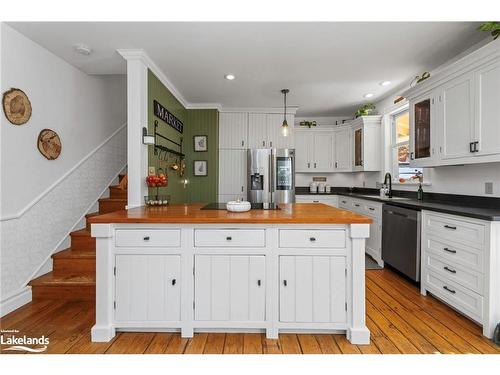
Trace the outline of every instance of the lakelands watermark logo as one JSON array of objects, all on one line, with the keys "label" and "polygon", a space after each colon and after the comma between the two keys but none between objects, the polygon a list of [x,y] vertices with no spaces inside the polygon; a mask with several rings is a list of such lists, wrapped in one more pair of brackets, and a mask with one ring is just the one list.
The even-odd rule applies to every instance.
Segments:
[{"label": "lakelands watermark logo", "polygon": [[20,335],[18,330],[0,330],[0,339],[1,351],[7,352],[10,351],[24,351],[34,353],[38,353],[43,352],[48,349],[49,342],[49,338],[43,335],[39,337],[32,337],[24,335]]}]

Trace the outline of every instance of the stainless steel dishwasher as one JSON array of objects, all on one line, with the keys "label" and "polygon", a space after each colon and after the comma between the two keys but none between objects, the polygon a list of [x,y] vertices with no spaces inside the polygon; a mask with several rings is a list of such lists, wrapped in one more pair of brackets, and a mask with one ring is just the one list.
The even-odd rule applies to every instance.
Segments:
[{"label": "stainless steel dishwasher", "polygon": [[399,207],[388,204],[383,204],[382,231],[382,260],[416,282],[420,281],[420,245],[421,211]]}]

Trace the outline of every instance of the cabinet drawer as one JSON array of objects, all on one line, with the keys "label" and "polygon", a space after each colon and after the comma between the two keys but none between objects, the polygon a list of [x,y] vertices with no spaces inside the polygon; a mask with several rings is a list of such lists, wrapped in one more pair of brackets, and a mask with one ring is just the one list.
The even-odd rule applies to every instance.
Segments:
[{"label": "cabinet drawer", "polygon": [[180,236],[180,229],[131,229],[129,230],[116,230],[115,235],[115,243],[117,247],[179,247],[181,243]]},{"label": "cabinet drawer", "polygon": [[200,247],[265,247],[265,229],[251,229],[247,230],[243,229],[196,229],[194,234],[195,240],[195,246]]},{"label": "cabinet drawer", "polygon": [[365,210],[364,208],[364,204],[362,201],[353,199],[351,203],[352,204],[350,209],[355,212],[362,214],[364,214]]},{"label": "cabinet drawer", "polygon": [[380,220],[382,219],[382,205],[370,203],[365,203],[364,206],[364,214]]},{"label": "cabinet drawer", "polygon": [[424,277],[425,277],[426,289],[458,310],[468,316],[477,321],[482,321],[483,309],[483,297],[478,294],[463,287],[456,283],[449,280],[434,272],[427,270]]},{"label": "cabinet drawer", "polygon": [[426,212],[424,225],[424,229],[427,233],[431,233],[444,239],[449,239],[453,241],[463,241],[468,243],[475,247],[482,249],[485,241],[485,230],[484,225],[479,224],[453,217],[438,215]]},{"label": "cabinet drawer", "polygon": [[444,259],[434,256],[426,255],[425,262],[425,267],[435,272],[440,274],[447,279],[455,282],[480,294],[483,294],[483,284],[484,278],[482,274],[476,271],[470,270],[462,266],[449,262]]},{"label": "cabinet drawer", "polygon": [[338,230],[290,230],[279,230],[279,246],[285,248],[344,248],[346,244],[346,238],[345,230],[340,229]]},{"label": "cabinet drawer", "polygon": [[484,256],[483,251],[467,246],[441,239],[440,237],[432,235],[427,235],[423,245],[425,253],[435,254],[447,260],[466,267],[468,269],[483,273],[484,271]]},{"label": "cabinet drawer", "polygon": [[346,209],[350,209],[351,204],[351,200],[342,196],[340,196],[339,199],[339,207],[342,208]]}]

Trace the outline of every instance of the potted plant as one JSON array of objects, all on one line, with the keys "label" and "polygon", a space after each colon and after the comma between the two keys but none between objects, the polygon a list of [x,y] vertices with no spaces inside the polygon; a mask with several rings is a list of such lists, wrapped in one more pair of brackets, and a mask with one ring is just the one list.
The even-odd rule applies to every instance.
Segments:
[{"label": "potted plant", "polygon": [[356,112],[356,117],[365,116],[367,116],[373,113],[376,107],[375,106],[373,103],[367,103],[361,106],[360,106]]},{"label": "potted plant", "polygon": [[477,30],[484,32],[490,32],[490,33],[495,41],[500,35],[500,22],[496,21],[491,21],[489,22],[485,22],[480,25]]}]

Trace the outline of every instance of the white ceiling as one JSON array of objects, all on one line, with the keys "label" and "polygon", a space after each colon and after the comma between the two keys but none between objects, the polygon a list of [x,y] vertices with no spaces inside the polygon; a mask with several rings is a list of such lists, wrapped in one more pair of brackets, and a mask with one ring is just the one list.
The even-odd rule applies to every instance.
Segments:
[{"label": "white ceiling", "polygon": [[[103,23],[63,22],[26,23],[14,22],[11,26],[73,65],[90,74],[125,74],[126,62],[116,53],[116,49],[143,48],[189,103],[220,103],[225,107],[276,107],[282,105],[281,88],[290,88],[289,105],[299,105],[298,116],[351,115],[357,106],[364,101],[363,94],[370,92],[376,94],[371,100],[376,101],[394,91],[395,87],[408,84],[412,76],[436,67],[485,38],[485,34],[476,31],[477,23],[457,22],[447,23],[415,22],[393,23],[385,22],[357,23],[353,22],[311,23],[181,23],[167,22],[155,23],[107,22]],[[72,46],[78,43],[85,43],[95,51],[90,56],[76,55]],[[236,80],[228,81],[223,78],[226,73],[236,74]],[[392,81],[392,85],[383,88],[378,84],[386,79]]]}]

